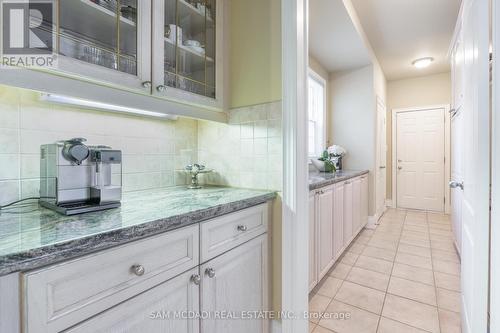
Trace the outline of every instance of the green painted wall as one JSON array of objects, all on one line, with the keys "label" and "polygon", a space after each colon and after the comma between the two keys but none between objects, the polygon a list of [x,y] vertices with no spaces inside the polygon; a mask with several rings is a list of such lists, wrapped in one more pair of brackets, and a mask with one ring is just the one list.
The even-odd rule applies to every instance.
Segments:
[{"label": "green painted wall", "polygon": [[282,100],[281,77],[281,0],[230,0],[229,8],[230,64],[230,94],[229,107],[234,108]]}]

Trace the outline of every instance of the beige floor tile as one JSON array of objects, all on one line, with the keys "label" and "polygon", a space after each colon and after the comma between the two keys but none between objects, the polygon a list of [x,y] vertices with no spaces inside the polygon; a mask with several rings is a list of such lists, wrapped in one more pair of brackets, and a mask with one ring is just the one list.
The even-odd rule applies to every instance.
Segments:
[{"label": "beige floor tile", "polygon": [[460,264],[449,261],[445,261],[433,258],[433,265],[434,271],[459,276],[460,274]]},{"label": "beige floor tile", "polygon": [[352,267],[351,265],[347,265],[340,262],[338,262],[333,268],[330,272],[329,275],[333,277],[341,279],[345,279],[347,276]]},{"label": "beige floor tile", "polygon": [[371,238],[371,234],[370,236],[364,235],[363,236],[360,232],[360,235],[355,239],[355,243],[358,244],[366,245],[369,241]]},{"label": "beige floor tile", "polygon": [[309,304],[309,312],[316,317],[311,319],[312,322],[316,323],[320,320],[318,319],[324,311],[325,311],[332,299],[328,297],[317,294],[316,294],[310,299]]},{"label": "beige floor tile", "polygon": [[348,281],[356,283],[364,286],[383,291],[386,292],[387,288],[389,282],[390,276],[382,273],[372,271],[357,267],[353,267],[346,279]]},{"label": "beige floor tile", "polygon": [[356,254],[348,251],[341,257],[340,262],[347,265],[354,265],[359,256],[359,254]]},{"label": "beige floor tile", "polygon": [[452,261],[450,262],[460,263],[460,260],[456,252],[451,252],[434,249],[432,251],[432,257],[435,259],[446,261]]},{"label": "beige floor tile", "polygon": [[410,254],[399,252],[396,255],[395,261],[404,264],[408,265],[422,268],[432,270],[432,262],[430,258],[427,258]]},{"label": "beige floor tile", "polygon": [[398,251],[401,252],[405,253],[419,256],[429,258],[431,258],[431,252],[430,248],[417,246],[404,243],[400,243],[398,247]]},{"label": "beige floor tile", "polygon": [[375,314],[334,300],[329,306],[327,310],[328,313],[336,313],[338,314],[343,313],[349,316],[345,319],[333,318],[328,319],[324,317],[320,322],[320,326],[330,329],[337,333],[374,333],[376,332],[379,319],[379,316]]},{"label": "beige floor tile", "polygon": [[437,234],[431,233],[430,236],[431,241],[436,241],[449,242],[453,243],[454,241],[453,237],[448,235]]},{"label": "beige floor tile", "polygon": [[431,305],[437,306],[436,294],[434,286],[432,286],[413,281],[408,280],[392,276],[389,285],[387,292],[394,295],[403,297]]},{"label": "beige floor tile", "polygon": [[366,246],[362,254],[362,255],[371,257],[385,260],[390,261],[394,261],[394,260],[396,253],[395,251],[388,250],[380,248],[370,246]]},{"label": "beige floor tile", "polygon": [[428,332],[439,333],[439,321],[437,308],[432,306],[389,294],[387,294],[382,314],[382,316],[401,322],[414,327],[428,331]]},{"label": "beige floor tile", "polygon": [[402,236],[400,240],[400,243],[403,243],[411,245],[429,248],[431,247],[431,244],[429,240],[418,239],[414,237],[404,236]]},{"label": "beige floor tile", "polygon": [[310,321],[309,324],[309,333],[312,333],[314,329],[316,326],[316,324]]},{"label": "beige floor tile", "polygon": [[446,241],[438,240],[434,240],[432,241],[431,242],[431,248],[434,249],[443,250],[451,252],[455,251],[455,246],[452,240]]},{"label": "beige floor tile", "polygon": [[390,275],[392,270],[393,263],[389,261],[384,260],[365,256],[360,256],[357,261],[355,265],[357,267],[363,268],[365,269],[374,271],[388,275]]},{"label": "beige floor tile", "polygon": [[366,245],[362,244],[354,243],[349,247],[348,251],[355,254],[361,254],[363,251]]},{"label": "beige floor tile", "polygon": [[439,317],[441,329],[441,333],[461,333],[461,319],[459,314],[454,312],[443,310],[439,310]]},{"label": "beige floor tile", "polygon": [[406,237],[411,238],[424,240],[428,241],[430,239],[430,235],[426,232],[417,231],[413,230],[403,229],[402,233],[401,234],[402,237]]},{"label": "beige floor tile", "polygon": [[453,234],[451,231],[438,229],[430,229],[429,232],[430,236],[434,235],[441,236],[445,236],[451,238],[449,239],[453,239]]},{"label": "beige floor tile", "polygon": [[319,326],[316,326],[313,332],[314,333],[336,333],[330,330],[325,328],[318,325]]},{"label": "beige floor tile", "polygon": [[411,266],[399,263],[395,263],[392,274],[393,276],[421,283],[433,286],[434,284],[434,276],[433,271],[413,266]]},{"label": "beige floor tile", "polygon": [[375,235],[369,242],[367,245],[384,249],[395,251],[397,248],[397,242],[390,242],[386,240],[380,239],[374,239]]},{"label": "beige floor tile", "polygon": [[342,284],[343,280],[336,278],[328,276],[321,283],[321,284],[317,290],[317,294],[323,295],[331,298],[334,297],[337,292]]},{"label": "beige floor tile", "polygon": [[460,313],[461,307],[461,300],[460,293],[457,292],[444,289],[437,288],[437,296],[438,308],[455,312]]},{"label": "beige floor tile", "polygon": [[428,228],[427,224],[411,224],[405,223],[404,227],[403,228],[403,232],[407,232],[414,235],[421,237],[428,238],[429,236]]},{"label": "beige floor tile", "polygon": [[334,299],[350,305],[355,306],[368,311],[378,314],[380,314],[383,306],[385,296],[385,292],[383,292],[366,287],[353,283],[345,281],[340,289],[336,295]]},{"label": "beige floor tile", "polygon": [[460,292],[461,288],[460,283],[460,278],[459,276],[442,273],[438,272],[434,272],[436,287],[454,291]]},{"label": "beige floor tile", "polygon": [[377,333],[425,333],[427,332],[407,325],[384,317],[381,317]]},{"label": "beige floor tile", "polygon": [[446,224],[434,222],[429,222],[429,228],[432,229],[437,229],[442,230],[451,231],[452,229],[450,224]]}]

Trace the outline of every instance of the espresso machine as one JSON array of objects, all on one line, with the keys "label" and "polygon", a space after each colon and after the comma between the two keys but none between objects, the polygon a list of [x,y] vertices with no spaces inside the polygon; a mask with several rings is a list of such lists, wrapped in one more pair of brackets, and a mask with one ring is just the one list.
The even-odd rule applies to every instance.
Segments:
[{"label": "espresso machine", "polygon": [[40,169],[41,173],[40,194],[40,205],[66,215],[72,215],[120,207],[120,203],[122,195],[122,154],[120,150],[114,150],[108,146],[90,146],[85,144],[86,139],[80,138],[75,138],[41,146],[41,158]]}]

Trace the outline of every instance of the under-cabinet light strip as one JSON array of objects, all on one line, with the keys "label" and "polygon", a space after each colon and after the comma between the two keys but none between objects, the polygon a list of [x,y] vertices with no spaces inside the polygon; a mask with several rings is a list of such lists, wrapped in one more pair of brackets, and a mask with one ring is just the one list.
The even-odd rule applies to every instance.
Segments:
[{"label": "under-cabinet light strip", "polygon": [[81,99],[77,98],[54,94],[41,93],[40,100],[53,103],[81,107],[91,109],[96,109],[104,111],[124,113],[147,116],[152,117],[168,119],[177,121],[178,117],[173,115],[139,109],[134,108],[99,102]]}]

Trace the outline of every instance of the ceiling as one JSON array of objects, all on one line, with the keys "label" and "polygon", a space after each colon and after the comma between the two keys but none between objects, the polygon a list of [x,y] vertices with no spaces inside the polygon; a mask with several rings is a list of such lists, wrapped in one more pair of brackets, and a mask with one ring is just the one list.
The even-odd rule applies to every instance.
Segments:
[{"label": "ceiling", "polygon": [[343,4],[342,0],[310,0],[309,5],[309,51],[311,55],[319,61],[328,72],[332,72],[345,70],[362,67],[371,63],[371,59],[363,41],[356,30],[346,9]]},{"label": "ceiling", "polygon": [[[353,5],[362,24],[364,30],[388,80],[393,80],[446,72],[450,70],[447,58],[447,53],[453,33],[460,6],[461,0],[352,0]],[[417,69],[411,64],[413,60],[429,56],[435,59],[432,65],[425,69]]]}]

